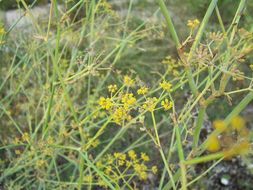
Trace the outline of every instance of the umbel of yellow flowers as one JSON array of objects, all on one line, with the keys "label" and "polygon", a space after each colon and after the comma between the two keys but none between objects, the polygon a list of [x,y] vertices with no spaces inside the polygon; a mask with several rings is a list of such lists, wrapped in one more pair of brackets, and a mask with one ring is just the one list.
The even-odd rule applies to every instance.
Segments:
[{"label": "umbel of yellow flowers", "polygon": [[229,125],[226,125],[224,121],[222,120],[215,120],[213,123],[213,128],[219,132],[219,134],[214,133],[210,135],[209,136],[206,143],[206,150],[210,152],[224,151],[224,156],[225,158],[229,158],[233,156],[247,153],[250,149],[249,134],[248,130],[245,125],[246,123],[244,119],[240,116],[236,116],[234,117],[233,117]]}]

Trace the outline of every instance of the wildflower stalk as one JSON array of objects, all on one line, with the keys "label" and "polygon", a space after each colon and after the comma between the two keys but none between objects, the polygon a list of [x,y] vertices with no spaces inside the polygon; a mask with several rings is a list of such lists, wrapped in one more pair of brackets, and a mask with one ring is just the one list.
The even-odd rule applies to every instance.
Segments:
[{"label": "wildflower stalk", "polygon": [[[178,50],[178,53],[183,62],[185,62],[182,58],[183,53],[181,47],[181,45],[178,36],[171,18],[168,10],[163,0],[158,0],[159,5],[162,13],[166,21],[168,29],[171,35],[173,40],[175,43]],[[191,90],[194,95],[197,95],[197,88],[193,78],[193,75],[190,66],[191,65],[185,64],[185,68],[187,77],[189,82],[189,85]]]},{"label": "wildflower stalk", "polygon": [[187,183],[186,172],[186,168],[184,162],[185,161],[183,149],[181,141],[181,136],[179,130],[179,126],[177,125],[175,126],[176,130],[176,135],[177,145],[177,149],[179,157],[180,163],[179,163],[181,171],[181,185],[183,190],[186,190],[187,189],[186,185]]},{"label": "wildflower stalk", "polygon": [[164,163],[166,169],[168,173],[170,179],[172,183],[173,189],[176,190],[175,182],[171,171],[169,168],[167,161],[167,160],[162,149],[160,141],[158,132],[155,118],[153,110],[151,113],[152,117],[153,125],[156,137],[157,138],[155,143],[157,143],[159,150],[161,156]]},{"label": "wildflower stalk", "polygon": [[231,24],[228,30],[229,33],[231,29],[232,31],[232,33],[230,39],[230,45],[233,42],[234,36],[236,32],[236,29],[238,25],[240,19],[243,11],[244,11],[246,5],[246,1],[248,0],[241,0],[235,15]]},{"label": "wildflower stalk", "polygon": [[[198,31],[194,42],[191,48],[189,55],[187,59],[187,63],[189,63],[192,58],[193,54],[197,47],[200,42],[204,32],[209,19],[213,12],[215,8],[218,1],[219,0],[212,0],[202,21],[200,27]],[[194,130],[193,141],[193,148],[195,149],[198,145],[199,137],[202,125],[203,125],[206,106],[201,106],[198,113],[197,122]],[[198,94],[198,90],[194,82],[194,80],[192,80],[191,83],[192,88],[191,86],[192,91],[195,96]],[[187,75],[191,75],[190,71]],[[187,77],[190,78],[194,78],[191,76]]]},{"label": "wildflower stalk", "polygon": [[190,51],[188,58],[187,57],[188,63],[192,58],[193,54],[200,42],[204,33],[206,27],[209,19],[213,12],[215,8],[218,1],[219,0],[212,0],[210,4],[202,21],[197,33],[193,44]]},{"label": "wildflower stalk", "polygon": [[167,8],[163,0],[158,0],[159,6],[162,13],[166,21],[167,25],[168,28],[173,40],[175,43],[177,48],[179,48],[181,46],[180,43],[178,36],[172,21],[171,17]]},{"label": "wildflower stalk", "polygon": [[200,157],[199,157],[189,160],[184,161],[184,164],[189,165],[201,163],[217,159],[223,158],[224,156],[224,152],[217,152],[219,153],[215,153]]},{"label": "wildflower stalk", "polygon": [[[184,58],[183,52],[176,32],[170,16],[168,10],[165,5],[163,0],[159,0],[159,5],[167,23],[167,26],[178,49],[178,53],[181,59],[185,64],[185,67],[186,73],[191,91],[195,97],[196,96],[198,95],[198,89],[195,83],[190,65],[190,61],[193,55],[193,53],[196,49],[202,37],[208,21],[213,11],[216,6],[218,0],[212,0],[205,15],[200,27],[196,36],[196,38],[191,48],[189,55],[187,59]],[[197,124],[195,128],[194,134],[194,138],[193,147],[197,147],[199,138],[200,131],[203,124],[204,119],[204,115],[206,108],[207,107],[201,107],[199,111],[198,119],[197,120]],[[181,167],[182,176],[185,176],[185,167]],[[186,179],[186,178],[182,177],[182,183],[185,187]],[[179,156],[181,158],[181,162],[183,159],[183,155],[179,155]]]}]

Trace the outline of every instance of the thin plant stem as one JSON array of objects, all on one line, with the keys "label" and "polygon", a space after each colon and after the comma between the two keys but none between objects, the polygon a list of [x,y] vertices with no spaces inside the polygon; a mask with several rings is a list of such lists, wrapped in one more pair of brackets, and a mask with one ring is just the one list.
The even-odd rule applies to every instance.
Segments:
[{"label": "thin plant stem", "polygon": [[166,21],[167,25],[168,28],[173,40],[176,45],[177,49],[178,48],[181,46],[180,43],[178,36],[173,23],[171,17],[167,8],[164,2],[164,0],[158,0],[159,6],[162,13]]},{"label": "thin plant stem", "polygon": [[193,140],[193,149],[196,149],[198,145],[200,133],[202,125],[203,125],[205,112],[206,111],[206,107],[205,106],[201,106],[199,109],[198,114],[196,125],[194,129]]},{"label": "thin plant stem", "polygon": [[155,118],[153,110],[151,113],[152,117],[153,125],[156,137],[156,141],[158,142],[156,142],[159,147],[158,148],[163,161],[169,176],[172,183],[173,189],[176,190],[175,182],[171,171],[168,165],[167,160],[162,149],[160,141],[158,132]]}]

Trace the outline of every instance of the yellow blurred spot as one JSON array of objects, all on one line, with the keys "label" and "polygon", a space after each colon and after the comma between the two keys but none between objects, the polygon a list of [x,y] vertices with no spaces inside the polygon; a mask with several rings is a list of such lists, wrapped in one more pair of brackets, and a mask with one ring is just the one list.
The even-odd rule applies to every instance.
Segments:
[{"label": "yellow blurred spot", "polygon": [[224,121],[222,120],[218,120],[220,119],[216,120],[213,122],[213,128],[219,131],[220,132],[221,132],[225,131],[227,127]]},{"label": "yellow blurred spot", "polygon": [[239,131],[243,129],[245,127],[245,123],[246,123],[243,117],[239,116],[236,116],[232,118],[231,123],[230,123],[232,128],[235,130]]},{"label": "yellow blurred spot", "polygon": [[231,158],[232,156],[239,155],[247,154],[249,152],[250,148],[250,144],[248,140],[244,140],[240,142],[231,147],[229,150],[224,151],[224,157],[227,159]]},{"label": "yellow blurred spot", "polygon": [[206,150],[208,150],[210,152],[218,152],[216,151],[220,150],[221,147],[220,144],[218,137],[213,135],[210,135],[207,140],[206,145]]}]

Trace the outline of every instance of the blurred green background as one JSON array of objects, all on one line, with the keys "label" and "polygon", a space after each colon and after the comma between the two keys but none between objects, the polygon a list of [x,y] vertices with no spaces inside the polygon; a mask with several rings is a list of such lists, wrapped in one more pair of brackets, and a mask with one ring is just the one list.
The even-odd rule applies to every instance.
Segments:
[{"label": "blurred green background", "polygon": [[[207,7],[211,0],[176,0],[178,1],[170,0],[166,0],[166,4],[171,6],[171,9],[176,12],[180,9],[180,17],[185,16],[196,16],[194,17],[202,18],[205,13]],[[232,0],[219,0],[218,3],[221,15],[223,19],[225,24],[229,23],[233,17],[240,1]],[[243,16],[244,24],[247,29],[253,31],[253,26],[249,23],[253,23],[253,16],[250,12],[250,10],[253,10],[253,1],[247,1],[247,9],[244,13],[248,16]],[[5,11],[11,9],[15,9],[22,6],[20,0],[0,0],[0,9]],[[155,4],[156,1],[152,1],[134,0],[134,4],[146,9],[142,9],[147,11],[151,8],[150,4]],[[41,5],[46,4],[50,2],[50,0],[23,0],[29,4]],[[58,2],[63,3],[68,3],[73,4],[80,0],[58,0]],[[130,0],[120,0],[121,5],[126,7]],[[114,2],[118,1],[117,3],[118,5],[119,0],[108,0],[108,2]],[[215,18],[213,18],[213,21],[218,20]],[[184,6],[181,5],[184,4]],[[152,6],[155,7],[157,6]]]}]

